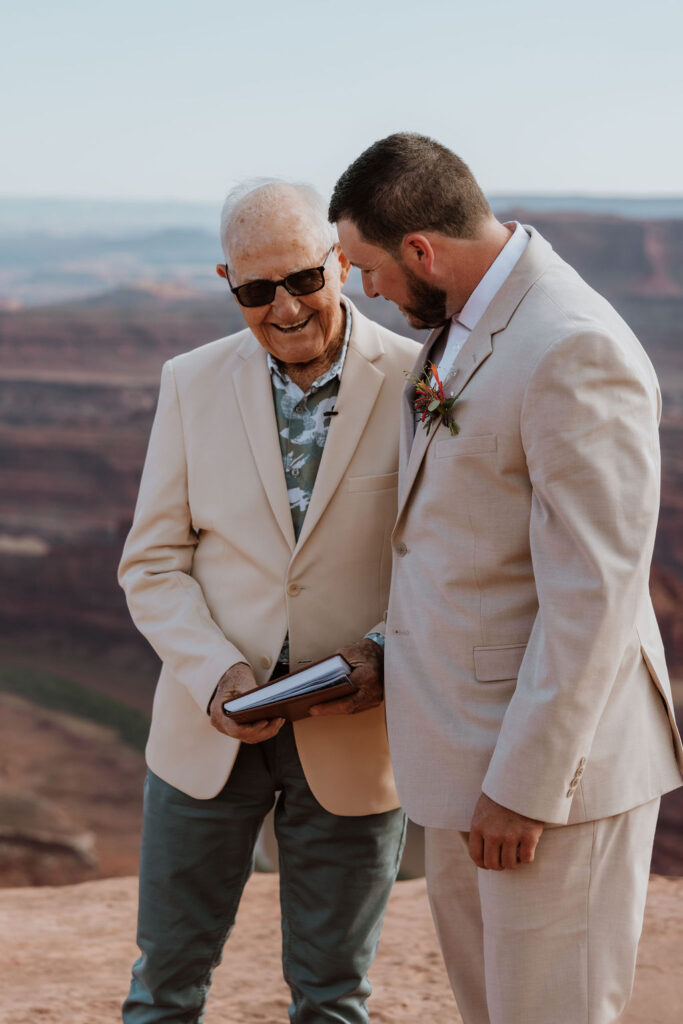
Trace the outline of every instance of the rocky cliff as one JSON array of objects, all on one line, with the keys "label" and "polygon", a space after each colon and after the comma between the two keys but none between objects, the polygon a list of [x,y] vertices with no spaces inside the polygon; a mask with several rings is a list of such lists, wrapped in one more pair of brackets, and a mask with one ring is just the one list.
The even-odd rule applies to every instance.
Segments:
[{"label": "rocky cliff", "polygon": [[[2,667],[67,679],[144,716],[149,710],[158,664],[133,627],[114,577],[122,543],[130,521],[155,402],[160,368],[165,358],[242,327],[241,315],[227,294],[189,294],[187,287],[132,286],[77,302],[0,312],[0,691],[4,690]],[[662,506],[652,579],[653,593],[672,671],[683,678],[683,365],[680,326],[683,321],[683,221],[626,221],[614,217],[536,214],[528,217],[520,209],[511,213],[532,222],[585,277],[611,299],[640,336],[660,376],[664,398]],[[91,799],[56,772],[69,797],[63,809],[73,824],[73,835],[94,834],[99,864],[109,863],[109,870],[133,870],[135,843],[132,839],[118,869],[108,859],[112,840],[77,805]],[[655,869],[683,874],[683,801],[676,794],[665,801]],[[364,311],[404,334],[407,324],[391,305],[353,294]],[[54,847],[52,864],[62,864],[62,881],[95,870],[65,847]],[[12,784],[39,799],[58,793],[37,773]],[[135,835],[140,791],[127,791],[126,773],[117,760],[114,771],[132,804],[129,835]],[[12,881],[51,880],[35,867],[25,876],[16,873],[17,857],[13,855]],[[0,724],[3,751],[15,748],[6,742],[11,716]],[[116,795],[110,792],[105,803],[115,820]],[[81,737],[77,743],[97,764],[95,752]],[[166,254],[165,274],[174,262],[160,245],[156,259]],[[146,257],[145,275],[156,250],[152,245]],[[37,730],[27,748],[48,734]],[[139,785],[140,760],[133,777]]]}]

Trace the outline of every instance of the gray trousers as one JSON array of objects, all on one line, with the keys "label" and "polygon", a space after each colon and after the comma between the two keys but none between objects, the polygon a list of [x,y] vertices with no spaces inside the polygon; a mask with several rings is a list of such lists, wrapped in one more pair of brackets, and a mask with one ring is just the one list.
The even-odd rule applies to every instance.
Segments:
[{"label": "gray trousers", "polygon": [[[375,954],[388,897],[398,869],[405,833],[405,817],[401,810],[349,818],[328,813],[314,798],[302,772],[291,725],[286,724],[275,738],[256,745],[242,744],[226,787],[214,799],[196,800],[149,773],[146,781],[141,855],[138,936],[141,955],[134,965],[130,992],[122,1007],[124,1024],[200,1024],[204,1018],[204,1008],[213,972],[234,922],[241,894],[253,868],[254,847],[262,821],[277,797],[274,819],[279,852],[283,974],[291,990],[290,1021],[294,1024],[364,1024],[369,1020],[365,1002],[372,989],[366,976]],[[258,1001],[258,972],[251,979],[237,978],[234,984],[254,986],[254,998]]]}]

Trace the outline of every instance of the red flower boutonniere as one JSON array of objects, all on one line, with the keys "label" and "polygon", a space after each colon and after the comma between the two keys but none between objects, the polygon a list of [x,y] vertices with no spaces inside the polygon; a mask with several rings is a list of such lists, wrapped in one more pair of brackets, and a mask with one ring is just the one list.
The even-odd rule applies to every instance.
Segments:
[{"label": "red flower boutonniere", "polygon": [[[449,428],[451,435],[459,434],[459,427],[453,418],[452,409],[455,402],[455,397],[446,398],[436,365],[430,362],[424,368],[421,374],[417,376],[405,373],[409,380],[414,384],[416,393],[414,404],[414,408],[425,428],[428,436],[434,421],[439,421]],[[433,384],[429,381],[433,377]]]}]

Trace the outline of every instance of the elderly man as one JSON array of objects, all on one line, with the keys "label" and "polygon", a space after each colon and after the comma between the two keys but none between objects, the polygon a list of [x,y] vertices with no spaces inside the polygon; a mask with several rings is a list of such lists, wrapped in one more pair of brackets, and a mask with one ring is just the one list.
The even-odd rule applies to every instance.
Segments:
[{"label": "elderly man", "polygon": [[612,1024],[630,998],[659,796],[679,785],[683,760],[660,637],[647,586],[658,511],[660,395],[651,363],[627,325],[531,228],[498,222],[467,166],[443,145],[420,135],[399,134],[375,143],[348,168],[335,187],[330,210],[346,255],[362,272],[366,293],[391,299],[417,324],[435,327],[416,363],[404,397],[394,569],[387,625],[386,679],[389,734],[399,793],[409,815],[427,828],[427,876],[432,908],[456,998],[466,1024]]},{"label": "elderly man", "polygon": [[[132,527],[119,570],[133,619],[163,660],[150,730],[141,858],[138,942],[141,950],[122,1015],[127,1024],[201,1021],[208,988],[249,874],[259,827],[273,803],[279,847],[284,976],[291,990],[290,1020],[299,1024],[366,1021],[370,967],[405,833],[389,761],[382,700],[382,636],[391,565],[389,538],[396,511],[398,414],[405,370],[413,364],[417,346],[365,319],[340,292],[349,270],[320,199],[310,188],[271,182],[237,190],[226,199],[221,228],[226,264],[218,266],[245,318],[246,329],[167,362]],[[293,724],[275,718],[237,727],[221,710],[224,700],[340,649],[352,665],[356,691],[336,719],[309,717]],[[258,992],[258,964],[251,979],[234,979]]]}]

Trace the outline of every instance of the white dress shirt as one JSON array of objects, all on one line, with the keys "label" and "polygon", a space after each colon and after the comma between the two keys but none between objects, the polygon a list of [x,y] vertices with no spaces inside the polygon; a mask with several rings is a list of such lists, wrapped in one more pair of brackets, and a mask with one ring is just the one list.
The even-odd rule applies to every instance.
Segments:
[{"label": "white dress shirt", "polygon": [[438,366],[440,381],[445,381],[460,350],[516,264],[529,242],[529,236],[521,224],[515,221],[504,225],[514,231],[510,238],[478,284],[459,313],[452,317],[446,346]]}]

